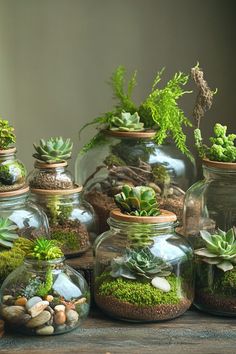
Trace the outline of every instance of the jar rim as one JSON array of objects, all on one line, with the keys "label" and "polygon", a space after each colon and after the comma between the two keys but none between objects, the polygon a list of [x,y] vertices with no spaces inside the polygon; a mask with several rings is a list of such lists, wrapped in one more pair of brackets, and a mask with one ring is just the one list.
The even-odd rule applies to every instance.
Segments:
[{"label": "jar rim", "polygon": [[48,190],[50,189],[45,189],[31,188],[31,192],[35,194],[42,195],[70,195],[81,192],[83,190],[83,186],[76,184],[74,184],[75,188],[67,189],[54,189]]},{"label": "jar rim", "polygon": [[155,216],[135,216],[127,214],[122,213],[118,208],[114,209],[110,212],[110,217],[114,219],[131,223],[153,224],[159,224],[173,222],[177,221],[177,216],[173,212],[162,209],[160,210],[162,214]]},{"label": "jar rim", "polygon": [[0,149],[0,155],[10,155],[16,152],[16,147],[11,147],[7,149]]},{"label": "jar rim", "polygon": [[63,256],[61,257],[49,260],[44,260],[34,259],[26,257],[24,259],[24,263],[31,265],[36,264],[42,265],[57,264],[64,262],[66,258],[64,257],[66,256]]},{"label": "jar rim", "polygon": [[60,167],[64,167],[68,166],[68,162],[66,161],[55,163],[51,163],[41,162],[40,160],[36,160],[34,164],[35,167],[44,168],[52,169],[55,168]]},{"label": "jar rim", "polygon": [[0,193],[0,198],[3,198],[16,196],[25,194],[29,192],[29,186],[27,185],[23,186],[22,188],[15,190],[3,192]]},{"label": "jar rim", "polygon": [[225,162],[215,161],[209,159],[204,158],[202,161],[203,166],[211,167],[214,168],[222,170],[236,170],[236,163]]},{"label": "jar rim", "polygon": [[102,130],[102,132],[106,135],[117,137],[132,138],[152,138],[155,136],[156,132],[153,130],[135,131],[118,131],[120,130],[115,131],[107,129],[106,130]]}]

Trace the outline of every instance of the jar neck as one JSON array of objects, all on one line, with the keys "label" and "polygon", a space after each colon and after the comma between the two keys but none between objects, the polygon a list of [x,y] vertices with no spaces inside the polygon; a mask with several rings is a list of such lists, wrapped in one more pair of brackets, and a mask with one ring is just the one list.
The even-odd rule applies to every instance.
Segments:
[{"label": "jar neck", "polygon": [[22,205],[26,203],[29,197],[29,193],[28,192],[21,195],[11,196],[5,197],[1,197],[0,195],[0,209],[2,205],[3,206],[5,207],[7,206],[11,206]]},{"label": "jar neck", "polygon": [[63,203],[64,205],[68,204],[69,205],[76,203],[78,203],[81,199],[81,194],[82,193],[78,192],[71,194],[66,194],[62,195],[58,194],[41,194],[32,192],[32,195],[35,201],[41,201],[43,200],[47,202],[51,202]]},{"label": "jar neck", "polygon": [[211,167],[204,165],[203,166],[203,174],[206,179],[211,179],[215,180],[220,179],[236,179],[236,170],[228,169],[224,169],[215,167]]},{"label": "jar neck", "polygon": [[16,158],[16,152],[8,153],[6,151],[6,154],[0,154],[0,162],[8,161],[13,160],[17,159]]}]

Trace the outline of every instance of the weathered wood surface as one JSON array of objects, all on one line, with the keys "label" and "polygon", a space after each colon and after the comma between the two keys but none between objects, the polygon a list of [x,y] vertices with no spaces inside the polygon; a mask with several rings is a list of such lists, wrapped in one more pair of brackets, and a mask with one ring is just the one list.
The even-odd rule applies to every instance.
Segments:
[{"label": "weathered wood surface", "polygon": [[113,354],[119,353],[126,354],[144,354],[148,353],[163,354],[221,354],[236,353],[236,324],[235,319],[211,316],[195,311],[191,310],[181,317],[172,321],[160,323],[148,324],[143,324],[127,323],[110,319],[104,316],[97,310],[93,310],[90,316],[84,323],[81,328],[67,334],[48,337],[29,337],[17,334],[6,334],[0,341],[0,352],[8,354],[18,353],[35,354],[60,354],[64,353]]}]

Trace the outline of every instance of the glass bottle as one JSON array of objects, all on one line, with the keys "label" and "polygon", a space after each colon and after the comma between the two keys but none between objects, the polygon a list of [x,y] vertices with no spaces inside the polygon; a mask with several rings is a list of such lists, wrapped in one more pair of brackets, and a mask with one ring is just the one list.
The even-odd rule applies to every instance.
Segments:
[{"label": "glass bottle", "polygon": [[118,319],[137,322],[150,322],[166,320],[181,316],[190,306],[193,299],[193,255],[191,247],[185,239],[175,232],[176,222],[176,216],[171,212],[162,210],[161,216],[139,217],[122,214],[118,209],[113,209],[109,221],[110,229],[97,238],[95,252],[94,286],[95,300],[98,307],[107,314]]},{"label": "glass bottle", "polygon": [[64,257],[49,261],[42,261],[29,259],[25,259],[24,263],[10,274],[5,280],[0,290],[1,314],[6,323],[13,331],[17,331],[29,335],[48,335],[61,334],[72,330],[80,326],[82,322],[88,315],[90,303],[90,297],[88,285],[80,273],[64,263]]}]

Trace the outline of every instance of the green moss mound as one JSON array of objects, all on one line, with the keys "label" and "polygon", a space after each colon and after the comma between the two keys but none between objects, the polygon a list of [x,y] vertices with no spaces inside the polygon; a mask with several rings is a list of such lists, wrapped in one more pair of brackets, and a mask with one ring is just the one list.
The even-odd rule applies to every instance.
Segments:
[{"label": "green moss mound", "polygon": [[71,250],[71,251],[80,249],[80,243],[78,239],[78,235],[76,233],[72,232],[60,231],[59,230],[57,231],[51,232],[51,238],[57,240],[63,248],[63,249],[67,250]]},{"label": "green moss mound", "polygon": [[181,301],[179,288],[180,282],[180,278],[173,275],[166,277],[171,286],[171,290],[168,292],[164,292],[160,290],[155,288],[149,283],[143,283],[139,281],[135,280],[130,280],[122,278],[111,278],[108,273],[103,273],[97,280],[100,284],[98,287],[98,294],[106,296],[113,296],[121,301],[130,303],[135,305],[144,306],[152,306],[164,304],[177,304]]}]

